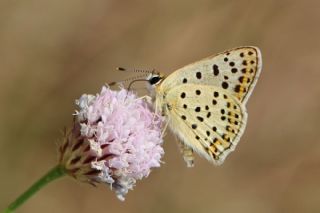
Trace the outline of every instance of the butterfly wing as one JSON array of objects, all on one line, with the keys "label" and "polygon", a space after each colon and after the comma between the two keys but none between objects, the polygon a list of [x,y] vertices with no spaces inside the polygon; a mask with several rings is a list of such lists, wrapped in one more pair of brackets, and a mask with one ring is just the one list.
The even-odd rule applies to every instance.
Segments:
[{"label": "butterfly wing", "polygon": [[228,92],[238,98],[241,102],[245,103],[250,95],[255,85],[261,70],[262,64],[261,53],[257,47],[241,47],[233,49],[224,52],[201,60],[177,70],[167,77],[161,85],[161,89],[164,91],[168,91],[178,85],[187,84],[191,83],[192,84],[210,85],[218,87]]},{"label": "butterfly wing", "polygon": [[183,84],[169,90],[163,102],[167,108],[166,113],[169,118],[169,124],[172,131],[187,145],[204,157],[215,164],[221,164],[229,153],[233,151],[243,133],[246,124],[247,116],[245,108],[237,98],[229,93],[225,90],[219,87],[207,85]]}]

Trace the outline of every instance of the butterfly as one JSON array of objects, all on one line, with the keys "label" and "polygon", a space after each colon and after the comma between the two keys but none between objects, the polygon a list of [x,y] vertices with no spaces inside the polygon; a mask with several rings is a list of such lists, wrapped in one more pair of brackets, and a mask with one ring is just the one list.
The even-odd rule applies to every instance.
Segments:
[{"label": "butterfly", "polygon": [[177,137],[181,144],[184,159],[190,168],[194,165],[193,151],[216,165],[222,164],[228,154],[234,150],[244,132],[246,126],[247,120],[246,104],[254,88],[259,76],[262,65],[262,60],[260,50],[256,47],[249,46],[236,48],[214,55],[183,67],[166,76],[159,73],[153,73],[146,78],[154,98],[155,110],[162,113],[166,118],[169,127]]}]

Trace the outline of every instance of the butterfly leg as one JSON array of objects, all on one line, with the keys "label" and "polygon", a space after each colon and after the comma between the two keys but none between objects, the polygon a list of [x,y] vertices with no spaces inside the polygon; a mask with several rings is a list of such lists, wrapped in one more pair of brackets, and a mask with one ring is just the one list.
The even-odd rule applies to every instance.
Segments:
[{"label": "butterfly leg", "polygon": [[[153,102],[151,97],[147,95],[140,97],[136,100],[142,99],[145,100],[148,104],[152,105]],[[153,116],[153,123],[155,121],[158,114],[157,109],[157,107],[155,107],[155,112]]]},{"label": "butterfly leg", "polygon": [[146,101],[147,103],[152,104],[152,98],[150,96],[146,95],[138,98],[136,99],[138,100],[142,99]]},{"label": "butterfly leg", "polygon": [[[147,95],[143,96],[137,99],[143,99],[150,104],[152,104],[152,98],[150,96]],[[168,126],[169,122],[169,120],[167,120],[164,127],[162,131],[161,137],[163,138],[166,130]],[[155,121],[158,114],[157,108],[157,104],[155,107],[155,112],[153,118],[153,122]]]},{"label": "butterfly leg", "polygon": [[[156,117],[157,117],[159,112],[158,111],[157,102],[155,102],[154,106],[154,110],[155,112],[153,116],[153,121],[155,121]],[[150,96],[150,101],[152,104],[152,100]],[[167,128],[167,123],[166,126]],[[164,134],[164,131],[163,132]]]},{"label": "butterfly leg", "polygon": [[168,120],[165,120],[165,125],[162,131],[161,137],[163,138],[165,134],[167,127],[168,129],[169,121],[169,117]]},{"label": "butterfly leg", "polygon": [[183,157],[184,160],[189,168],[194,167],[194,153],[191,147],[188,146],[180,140],[181,139],[176,138],[179,144],[181,153],[182,153]]}]

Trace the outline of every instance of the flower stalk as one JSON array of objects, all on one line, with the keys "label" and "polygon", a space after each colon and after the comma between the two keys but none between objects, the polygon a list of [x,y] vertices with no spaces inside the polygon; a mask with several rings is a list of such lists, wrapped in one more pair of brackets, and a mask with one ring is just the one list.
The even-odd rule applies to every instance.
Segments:
[{"label": "flower stalk", "polygon": [[3,212],[4,213],[9,213],[13,212],[37,192],[49,183],[56,179],[65,175],[66,174],[64,169],[62,166],[58,165],[59,166],[54,167],[41,178],[37,181],[28,189],[22,194],[6,208]]}]

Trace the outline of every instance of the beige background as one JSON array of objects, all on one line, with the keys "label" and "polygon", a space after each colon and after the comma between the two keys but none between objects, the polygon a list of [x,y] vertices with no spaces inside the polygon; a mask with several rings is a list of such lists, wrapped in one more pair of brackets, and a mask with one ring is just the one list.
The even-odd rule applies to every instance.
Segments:
[{"label": "beige background", "polygon": [[181,66],[226,49],[243,45],[256,45],[262,49],[264,65],[260,80],[248,104],[249,118],[247,129],[237,149],[221,167],[215,167],[198,157],[195,168],[187,169],[170,134],[165,139],[165,164],[151,173],[150,177],[138,183],[136,188],[128,194],[126,202],[119,202],[110,190],[102,185],[97,188],[75,182],[69,178],[64,178],[49,185],[30,200],[18,212],[44,212],[48,213],[63,212],[113,212],[152,213],[172,212],[176,213],[243,212],[320,212],[320,147],[319,142],[320,110],[320,52],[319,1],[313,0],[300,1],[278,0],[263,1],[245,0],[159,0],[155,1],[139,0],[130,1],[84,0],[53,1],[45,0],[30,0],[24,1],[0,0],[0,195],[0,210],[57,162],[55,142],[61,137],[60,130],[71,123],[75,100],[83,93],[97,93],[104,83],[127,78],[127,74],[114,72],[114,67],[119,66],[146,68],[155,68],[168,74]]}]

